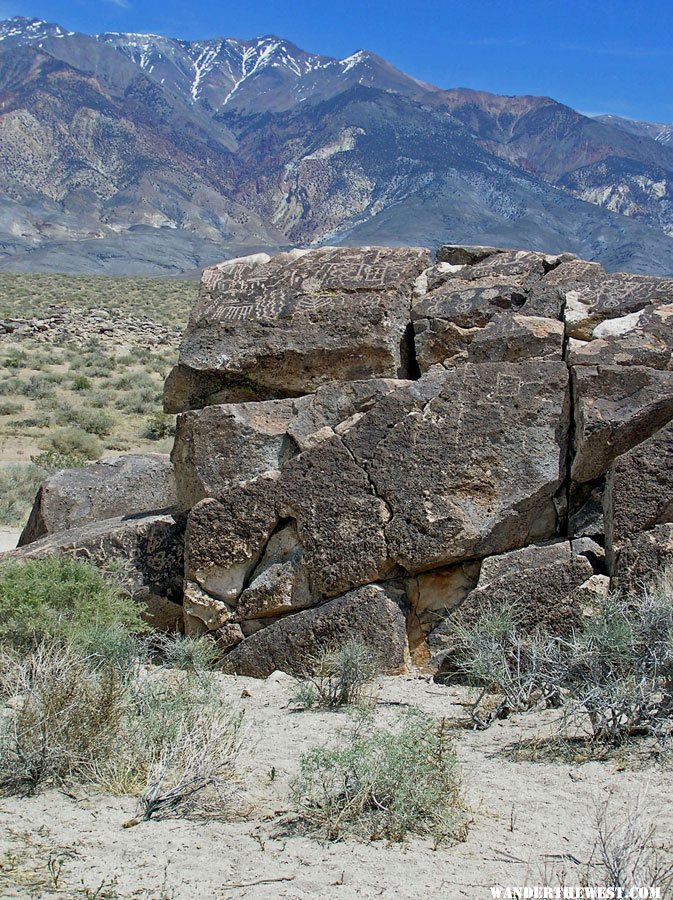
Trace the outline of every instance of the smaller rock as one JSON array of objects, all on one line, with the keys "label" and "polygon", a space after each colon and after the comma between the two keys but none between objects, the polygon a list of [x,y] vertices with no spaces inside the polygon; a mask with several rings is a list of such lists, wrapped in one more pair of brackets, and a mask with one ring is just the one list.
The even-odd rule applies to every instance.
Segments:
[{"label": "smaller rock", "polygon": [[19,546],[23,546],[50,534],[85,525],[89,523],[119,516],[163,511],[175,507],[177,502],[174,473],[169,457],[162,454],[130,454],[112,456],[86,466],[58,472],[46,478],[39,490],[28,521],[19,540]]},{"label": "smaller rock", "polygon": [[608,472],[604,497],[606,556],[609,573],[614,573],[619,553],[623,546],[642,532],[650,531],[657,525],[673,522],[673,426],[670,422],[651,437],[618,458]]},{"label": "smaller rock", "polygon": [[277,476],[268,474],[229,489],[219,500],[209,497],[199,502],[189,513],[185,542],[185,563],[186,577],[197,582],[202,589],[214,597],[232,605],[236,602],[248,577],[261,557],[265,546],[278,521],[275,507]]},{"label": "smaller rock", "polygon": [[392,583],[383,585],[368,585],[325,603],[321,606],[283,617],[273,624],[250,636],[233,650],[224,660],[224,671],[235,674],[266,678],[276,670],[295,675],[305,675],[314,669],[318,655],[324,648],[338,646],[349,640],[357,640],[369,646],[376,655],[387,674],[397,674],[405,668],[406,635],[403,590]]},{"label": "smaller rock", "polygon": [[623,545],[616,561],[612,581],[612,589],[625,593],[638,593],[658,574],[664,569],[673,565],[673,524],[656,525],[652,530],[639,534]]}]

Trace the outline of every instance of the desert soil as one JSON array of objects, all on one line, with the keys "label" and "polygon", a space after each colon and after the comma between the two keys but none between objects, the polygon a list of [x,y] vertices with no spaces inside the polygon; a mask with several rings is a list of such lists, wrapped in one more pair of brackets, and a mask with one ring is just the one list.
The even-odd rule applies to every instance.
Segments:
[{"label": "desert soil", "polygon": [[[456,730],[455,737],[471,824],[466,842],[434,850],[430,841],[415,838],[400,846],[347,840],[330,844],[300,830],[288,798],[289,783],[305,750],[335,740],[348,723],[348,712],[296,711],[290,701],[297,685],[289,676],[275,673],[267,681],[221,676],[223,690],[233,703],[245,710],[246,731],[240,761],[242,793],[238,818],[225,823],[167,819],[122,828],[137,812],[135,800],[53,789],[32,798],[12,798],[0,800],[0,897],[79,897],[196,900],[200,898],[443,898],[490,898],[492,885],[545,884],[560,876],[573,885],[590,859],[596,836],[596,811],[607,799],[613,820],[619,825],[638,802],[643,822],[655,824],[657,841],[667,849],[673,839],[672,772],[660,763],[625,761],[621,755],[603,762],[517,761],[512,756],[513,745],[552,729],[559,712],[527,714],[495,725],[487,731]],[[381,679],[375,715],[378,724],[391,726],[410,705],[436,717],[465,718],[466,689],[443,686],[412,676]],[[597,867],[594,882],[603,883],[605,874]]]}]

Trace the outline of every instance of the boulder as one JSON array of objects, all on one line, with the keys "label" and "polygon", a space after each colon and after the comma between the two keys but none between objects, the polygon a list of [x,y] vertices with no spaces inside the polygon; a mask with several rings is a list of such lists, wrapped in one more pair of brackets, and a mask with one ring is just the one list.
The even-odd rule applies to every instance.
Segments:
[{"label": "boulder", "polygon": [[625,368],[617,366],[583,367],[575,368],[572,379],[574,418],[572,477],[577,482],[591,481],[603,475],[617,457],[646,439],[673,418],[673,372],[663,372],[639,366]]},{"label": "boulder", "polygon": [[488,580],[469,593],[461,606],[447,617],[445,621],[431,632],[428,638],[431,670],[440,673],[451,671],[453,655],[457,646],[455,625],[471,626],[487,610],[513,609],[515,618],[521,631],[532,631],[539,627],[553,634],[566,635],[583,623],[588,602],[599,593],[603,586],[595,584],[592,566],[584,556],[573,555],[570,547],[567,543],[528,548],[508,556],[504,561],[485,567],[493,573],[487,576]]},{"label": "boulder", "polygon": [[594,281],[607,275],[600,263],[571,258],[571,254],[563,254],[556,266],[543,277],[544,284],[548,286],[560,286],[579,281]]},{"label": "boulder", "polygon": [[507,553],[488,557],[482,561],[480,571],[477,588],[484,589],[489,585],[506,577],[527,571],[551,566],[556,564],[569,562],[573,554],[571,544],[567,541],[557,540],[543,543],[530,545]]},{"label": "boulder", "polygon": [[[638,314],[652,305],[670,305],[673,301],[673,280],[623,273],[610,275],[597,274],[596,277],[564,282],[561,287],[565,299],[564,316],[568,337],[588,341],[607,335],[622,336],[638,319]],[[613,322],[609,320],[622,320]]]},{"label": "boulder", "polygon": [[375,401],[406,382],[396,380],[372,379],[364,381],[331,384],[320,388],[316,393],[301,398],[234,404],[222,404],[184,413],[178,417],[176,435],[171,457],[175,468],[179,503],[183,509],[189,509],[206,497],[218,497],[232,486],[255,478],[263,473],[280,469],[284,463],[300,451],[333,435],[341,424],[369,408]]},{"label": "boulder", "polygon": [[205,592],[221,601],[234,605],[247,579],[261,558],[265,546],[277,524],[276,503],[277,478],[272,475],[264,475],[249,482],[231,487],[220,499],[207,498],[199,502],[189,513],[185,539],[185,577],[197,583]]},{"label": "boulder", "polygon": [[569,338],[567,358],[571,365],[594,365],[649,366],[656,369],[671,370],[673,366],[673,301],[664,303],[653,304],[619,317],[606,319],[592,329],[590,337],[584,340]]},{"label": "boulder", "polygon": [[630,593],[638,592],[663,570],[673,565],[673,524],[656,525],[652,530],[642,532],[623,544],[615,565],[612,580],[612,588],[621,592]]},{"label": "boulder", "polygon": [[146,607],[148,622],[174,631],[182,601],[184,541],[184,521],[169,514],[119,517],[94,522],[61,532],[57,532],[12,551],[2,554],[2,560],[20,560],[65,555],[88,560],[102,569],[112,569],[128,594]]},{"label": "boulder", "polygon": [[169,457],[163,454],[130,454],[113,456],[85,466],[58,472],[46,478],[39,490],[28,521],[19,540],[19,546],[23,546],[50,534],[85,525],[92,522],[127,515],[162,511],[175,507],[177,503],[174,472]]},{"label": "boulder", "polygon": [[658,525],[673,523],[673,423],[669,423],[645,441],[616,459],[607,474],[604,498],[606,549],[606,560],[611,574],[615,572],[620,549],[642,532],[650,531]]},{"label": "boulder", "polygon": [[[509,550],[554,535],[557,525],[556,494],[563,482],[567,447],[568,401],[568,372],[563,362],[530,361],[526,363],[486,363],[449,370],[434,369],[412,385],[385,396],[341,437],[356,464],[366,473],[373,492],[385,501],[389,520],[381,523],[390,558],[411,574]],[[339,547],[342,558],[350,552],[349,541]],[[334,548],[340,540],[329,537]],[[344,491],[343,505],[349,504]]]},{"label": "boulder", "polygon": [[239,620],[246,620],[273,617],[292,612],[314,605],[316,600],[310,589],[308,574],[303,563],[303,548],[299,542],[296,527],[292,523],[273,534],[266,545],[263,558],[255,570],[249,583],[240,596],[236,606],[236,615]]},{"label": "boulder", "polygon": [[411,299],[416,278],[431,264],[430,251],[420,248],[325,248],[281,254],[270,260],[263,255],[230,261],[205,274],[200,293],[181,345],[179,363],[166,384],[165,408],[175,412],[216,403],[273,399],[303,395],[328,382],[357,380],[372,377],[407,377],[414,363],[407,334]]},{"label": "boulder", "polygon": [[201,589],[199,585],[192,581],[185,579],[183,601],[184,629],[187,636],[200,636],[209,632],[215,632],[230,624],[235,617],[234,608],[228,604],[211,596]]},{"label": "boulder", "polygon": [[388,577],[394,572],[395,562],[389,557],[385,528],[391,517],[387,503],[376,494],[363,468],[349,451],[341,437],[335,435],[299,455],[287,463],[280,476],[278,513],[281,518],[292,518],[296,523],[298,537],[304,549],[304,559],[312,592],[328,596],[336,596],[352,588]]},{"label": "boulder", "polygon": [[442,263],[447,263],[453,265],[473,265],[496,254],[505,252],[504,250],[493,247],[476,245],[472,246],[444,245],[438,248],[436,255],[437,262]]},{"label": "boulder", "polygon": [[317,657],[323,649],[338,646],[352,639],[368,645],[374,652],[384,672],[394,674],[404,671],[406,646],[404,592],[399,585],[390,583],[383,585],[371,584],[329,601],[318,607],[287,616],[252,634],[225,657],[224,668],[226,672],[255,677],[268,677],[275,669],[296,675],[307,674],[314,669]]},{"label": "boulder", "polygon": [[416,358],[421,371],[425,372],[436,363],[456,365],[466,362],[517,361],[532,358],[562,359],[564,330],[560,321],[561,297],[557,289],[524,288],[512,280],[504,281],[491,278],[468,281],[461,272],[460,277],[453,278],[440,288],[427,294],[411,309],[416,347]]},{"label": "boulder", "polygon": [[237,484],[252,480],[265,472],[279,469],[283,461],[298,451],[287,432],[296,415],[295,400],[286,400],[216,405],[178,415],[175,439],[171,457],[175,468],[178,499],[181,508],[189,510],[206,497],[220,497]]}]

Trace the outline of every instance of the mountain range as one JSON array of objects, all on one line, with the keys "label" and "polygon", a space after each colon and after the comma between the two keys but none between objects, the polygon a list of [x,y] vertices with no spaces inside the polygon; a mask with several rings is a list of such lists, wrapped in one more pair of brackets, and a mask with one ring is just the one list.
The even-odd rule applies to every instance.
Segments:
[{"label": "mountain range", "polygon": [[89,37],[37,19],[15,18],[0,23],[0,270],[178,275],[230,256],[295,245],[484,243],[556,252],[568,250],[602,262],[608,269],[673,274],[673,127],[606,116],[591,118],[547,97],[506,97],[463,88],[444,90],[409,77],[373,53],[361,50],[342,60],[305,52],[281,37],[187,41],[156,35],[106,33]]}]

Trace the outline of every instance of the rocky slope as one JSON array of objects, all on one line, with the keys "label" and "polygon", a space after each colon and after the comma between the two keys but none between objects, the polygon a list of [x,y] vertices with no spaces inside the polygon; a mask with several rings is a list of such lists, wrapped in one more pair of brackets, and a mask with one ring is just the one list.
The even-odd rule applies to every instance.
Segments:
[{"label": "rocky slope", "polygon": [[[580,621],[596,593],[632,587],[673,559],[673,336],[673,280],[609,273],[574,256],[445,245],[434,259],[427,248],[329,248],[241,258],[206,270],[175,368],[166,383],[165,407],[180,412],[172,459],[176,481],[166,474],[162,491],[148,474],[159,463],[139,458],[53,479],[43,487],[17,557],[82,552],[103,564],[127,559],[130,591],[149,602],[157,620],[174,622],[180,610],[187,633],[212,633],[226,654],[225,667],[240,674],[264,676],[276,669],[300,672],[320,646],[355,636],[377,648],[391,673],[415,664],[440,673],[451,661],[451,616],[469,616],[484,603],[522,603],[524,622],[562,632]],[[119,478],[134,506],[125,517],[119,505]]]},{"label": "rocky slope", "polygon": [[362,50],[342,60],[307,53],[274,35],[246,41],[227,38],[188,42],[155,35],[107,34],[90,37],[38,20],[16,18],[0,24],[0,189],[5,197],[0,215],[0,267],[7,269],[131,273],[185,271],[226,256],[300,243],[389,244],[489,241],[504,246],[532,246],[544,252],[570,251],[599,260],[608,268],[665,274],[673,272],[672,150],[663,132],[624,129],[621,122],[590,119],[548,98],[497,96],[470,90],[441,90],[409,77],[375,55]]}]

